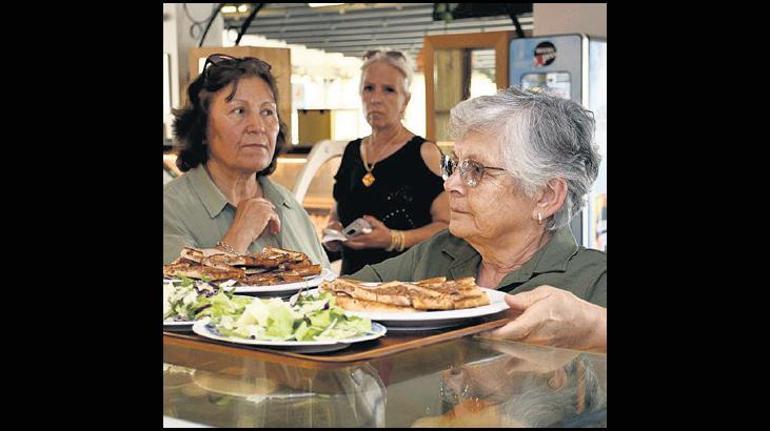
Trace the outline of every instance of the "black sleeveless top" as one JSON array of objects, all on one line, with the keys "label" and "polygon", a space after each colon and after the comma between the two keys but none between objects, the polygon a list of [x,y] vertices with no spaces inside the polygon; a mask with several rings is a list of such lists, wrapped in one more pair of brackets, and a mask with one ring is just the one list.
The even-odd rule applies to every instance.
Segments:
[{"label": "black sleeveless top", "polygon": [[[335,180],[333,195],[337,203],[337,213],[340,221],[344,227],[362,215],[371,215],[385,224],[388,228],[400,230],[412,230],[426,225],[432,222],[430,211],[433,201],[443,190],[443,180],[426,166],[422,158],[420,149],[425,139],[416,135],[395,153],[376,163],[372,171],[376,181],[368,188],[361,182],[366,173],[360,151],[362,139],[351,141],[346,147]],[[343,246],[341,275],[354,273],[368,264],[375,264],[401,253],[395,251],[389,252],[382,249],[369,249],[355,250]]]}]

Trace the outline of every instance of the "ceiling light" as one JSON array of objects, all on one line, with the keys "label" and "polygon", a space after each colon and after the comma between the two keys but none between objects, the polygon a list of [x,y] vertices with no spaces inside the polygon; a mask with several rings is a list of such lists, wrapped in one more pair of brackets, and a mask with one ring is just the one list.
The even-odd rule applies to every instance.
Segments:
[{"label": "ceiling light", "polygon": [[340,5],[344,3],[308,3],[308,6],[311,7],[320,7],[331,6]]},{"label": "ceiling light", "polygon": [[237,11],[237,7],[232,5],[222,6],[221,11],[223,13],[236,13]]},{"label": "ceiling light", "polygon": [[245,4],[240,4],[242,5],[238,6],[238,12],[241,13],[246,13],[249,9],[249,5]]}]

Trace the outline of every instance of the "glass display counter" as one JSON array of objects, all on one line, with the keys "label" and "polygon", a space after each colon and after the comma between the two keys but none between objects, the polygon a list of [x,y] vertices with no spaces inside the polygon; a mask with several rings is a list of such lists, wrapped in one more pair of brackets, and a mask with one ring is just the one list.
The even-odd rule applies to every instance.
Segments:
[{"label": "glass display counter", "polygon": [[410,350],[370,360],[351,363],[314,362],[285,356],[256,357],[246,349],[227,352],[211,348],[164,343],[163,384],[163,410],[165,421],[170,426],[177,421],[204,426],[229,427],[411,427],[416,426],[449,427],[563,427],[606,426],[606,355],[530,345],[484,338],[478,335],[470,335],[442,343]]}]

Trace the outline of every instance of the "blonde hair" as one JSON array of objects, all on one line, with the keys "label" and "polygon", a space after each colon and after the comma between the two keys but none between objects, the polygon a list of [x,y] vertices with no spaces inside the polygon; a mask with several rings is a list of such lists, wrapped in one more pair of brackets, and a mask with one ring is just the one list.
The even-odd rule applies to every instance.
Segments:
[{"label": "blonde hair", "polygon": [[[364,61],[361,67],[362,78],[366,69],[372,64],[380,62],[388,64],[394,67],[404,75],[404,91],[408,97],[411,95],[410,88],[413,81],[414,69],[412,62],[407,55],[400,51],[384,48],[380,49],[368,51],[364,56]],[[360,83],[359,92],[361,93],[363,89],[363,78]]]}]

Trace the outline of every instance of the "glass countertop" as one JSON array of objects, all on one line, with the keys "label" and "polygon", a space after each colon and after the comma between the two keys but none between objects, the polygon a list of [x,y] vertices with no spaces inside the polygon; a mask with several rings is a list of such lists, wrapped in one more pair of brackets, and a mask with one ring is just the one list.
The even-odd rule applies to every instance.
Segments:
[{"label": "glass countertop", "polygon": [[464,337],[363,362],[319,365],[278,356],[273,360],[261,360],[252,356],[174,345],[164,344],[163,382],[163,412],[165,426],[264,427],[565,427],[606,426],[606,355],[487,339],[474,334]]}]

